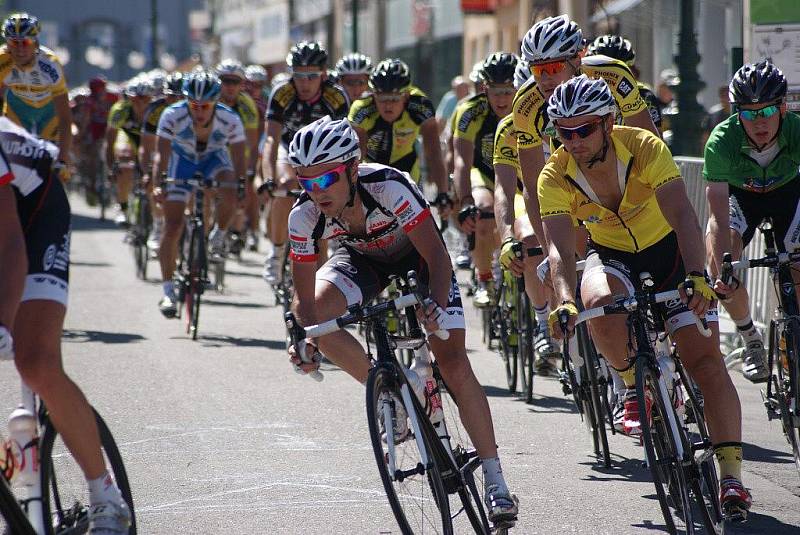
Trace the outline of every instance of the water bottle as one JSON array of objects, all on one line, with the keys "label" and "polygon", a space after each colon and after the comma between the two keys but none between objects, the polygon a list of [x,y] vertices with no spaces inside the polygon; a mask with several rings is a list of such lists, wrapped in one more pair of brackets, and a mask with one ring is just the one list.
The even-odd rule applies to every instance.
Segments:
[{"label": "water bottle", "polygon": [[20,406],[11,413],[8,421],[10,453],[13,458],[15,477],[16,482],[24,486],[32,486],[37,482],[39,475],[38,440],[36,436],[36,419],[33,413],[24,407]]},{"label": "water bottle", "polygon": [[434,378],[429,356],[426,355],[422,357],[416,356],[412,363],[410,371],[415,372],[423,387],[424,397],[422,401],[431,422],[435,425],[444,419],[441,397],[438,391],[438,384]]},{"label": "water bottle", "polygon": [[669,393],[672,397],[674,385],[675,363],[671,356],[667,353],[659,351],[658,356],[658,363]]}]

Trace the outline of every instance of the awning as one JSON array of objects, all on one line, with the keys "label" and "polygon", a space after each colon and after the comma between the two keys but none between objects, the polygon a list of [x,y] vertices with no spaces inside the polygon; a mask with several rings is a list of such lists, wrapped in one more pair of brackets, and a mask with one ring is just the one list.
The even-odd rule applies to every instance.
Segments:
[{"label": "awning", "polygon": [[605,8],[597,11],[592,15],[591,20],[592,23],[597,23],[609,16],[614,16],[633,8],[640,4],[644,0],[613,0],[605,6]]}]

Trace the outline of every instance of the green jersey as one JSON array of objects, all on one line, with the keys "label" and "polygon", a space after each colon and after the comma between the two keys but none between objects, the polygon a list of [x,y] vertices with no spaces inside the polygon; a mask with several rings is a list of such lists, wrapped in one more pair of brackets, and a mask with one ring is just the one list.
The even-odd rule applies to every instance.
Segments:
[{"label": "green jersey", "polygon": [[800,165],[800,116],[788,112],[783,118],[777,141],[779,149],[773,160],[763,169],[752,155],[753,147],[749,144],[738,115],[733,115],[714,128],[705,146],[703,175],[706,180],[713,182],[726,182],[731,186],[752,192],[763,193],[774,190],[786,184],[798,176]]}]

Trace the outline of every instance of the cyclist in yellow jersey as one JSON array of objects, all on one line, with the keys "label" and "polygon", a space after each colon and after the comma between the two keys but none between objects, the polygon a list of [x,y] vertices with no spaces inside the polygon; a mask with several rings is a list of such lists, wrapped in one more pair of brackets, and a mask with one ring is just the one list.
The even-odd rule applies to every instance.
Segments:
[{"label": "cyclist in yellow jersey", "polygon": [[[546,160],[541,148],[549,123],[546,107],[546,100],[558,85],[577,75],[584,73],[593,78],[604,78],[608,84],[626,125],[640,127],[658,134],[636,85],[636,81],[628,67],[623,62],[599,55],[583,58],[583,37],[581,29],[565,15],[543,19],[536,23],[523,38],[521,49],[525,59],[530,62],[533,77],[518,91],[513,105],[514,123],[517,130],[519,157],[525,185],[532,192],[537,190],[537,179]],[[541,234],[541,221],[537,211],[538,201],[532,194],[530,201],[532,210],[528,213],[537,236]]]},{"label": "cyclist in yellow jersey", "polygon": [[[656,309],[680,355],[681,361],[703,394],[705,416],[720,467],[721,499],[724,509],[749,509],[750,495],[741,482],[741,406],[719,349],[719,331],[714,302],[716,296],[704,275],[705,253],[702,233],[679,171],[664,141],[644,130],[614,125],[615,103],[606,81],[580,76],[558,86],[548,101],[548,112],[564,145],[553,154],[540,175],[538,193],[542,220],[549,244],[548,252],[553,283],[560,305],[551,315],[551,326],[558,335],[562,335],[558,320],[560,313],[568,313],[570,330],[578,313],[574,300],[576,289],[574,220],[585,220],[590,236],[589,250],[579,292],[586,309],[610,303],[614,296],[631,294],[640,288],[639,274],[647,270],[651,275],[657,292],[680,288],[683,298],[676,302],[668,302]],[[593,340],[600,354],[619,372],[627,387],[624,407],[624,430],[631,435],[641,433],[635,382],[627,318],[623,315],[608,315],[589,322]],[[705,317],[712,334],[707,338],[696,329],[696,316]],[[685,281],[694,283],[694,293],[688,300],[683,289]]]},{"label": "cyclist in yellow jersey", "polygon": [[[0,94],[4,98],[3,115],[33,134],[57,143],[59,149],[58,160],[69,163],[72,140],[72,118],[66,81],[61,64],[55,54],[49,49],[40,45],[38,37],[41,30],[38,19],[26,13],[16,13],[9,16],[2,25],[5,43],[0,49]],[[63,129],[59,125],[69,125]]]},{"label": "cyclist in yellow jersey", "polygon": [[358,134],[366,161],[384,164],[409,173],[415,182],[420,180],[419,159],[415,145],[421,134],[429,181],[436,184],[440,196],[447,194],[448,188],[447,178],[439,140],[433,104],[423,92],[412,85],[408,66],[399,59],[386,59],[378,64],[369,76],[369,86],[373,94],[355,101],[351,106],[348,119]]},{"label": "cyclist in yellow jersey", "polygon": [[[537,275],[536,268],[543,258],[542,255],[532,256],[525,255],[523,259],[517,259],[513,251],[515,244],[522,241],[525,250],[539,245],[539,241],[535,235],[527,214],[517,150],[516,132],[513,125],[513,116],[509,113],[499,121],[494,138],[493,161],[495,178],[494,197],[494,212],[497,232],[501,241],[500,263],[517,276],[523,275],[526,291],[533,305],[538,327],[535,349],[540,358],[536,366],[543,372],[549,365],[547,358],[559,353],[558,347],[550,337],[547,319],[550,311],[544,287]],[[530,69],[526,61],[518,60],[514,74],[514,87],[519,88],[530,76]]]},{"label": "cyclist in yellow jersey", "polygon": [[231,247],[241,250],[245,245],[245,234],[248,234],[247,239],[253,243],[257,239],[259,223],[258,215],[258,198],[255,191],[254,184],[259,155],[259,111],[252,97],[243,90],[245,79],[245,67],[239,62],[232,59],[226,59],[217,65],[215,71],[222,84],[220,96],[220,102],[234,110],[240,118],[244,126],[247,143],[246,154],[246,162],[245,201],[238,211],[231,228]]},{"label": "cyclist in yellow jersey", "polygon": [[118,206],[115,222],[119,225],[125,226],[128,222],[128,200],[133,188],[134,172],[137,167],[141,171],[139,164],[138,155],[141,136],[141,130],[146,110],[152,99],[154,89],[150,80],[144,76],[130,80],[124,90],[124,98],[115,103],[109,112],[106,134],[106,162],[109,177],[116,182],[116,191]]}]

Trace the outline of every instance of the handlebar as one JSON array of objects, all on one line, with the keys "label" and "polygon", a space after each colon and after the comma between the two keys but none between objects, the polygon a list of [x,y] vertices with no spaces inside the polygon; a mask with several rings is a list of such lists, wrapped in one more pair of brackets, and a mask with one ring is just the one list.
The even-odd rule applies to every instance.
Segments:
[{"label": "handlebar", "polygon": [[277,184],[274,180],[268,180],[258,187],[257,192],[260,195],[266,193],[271,197],[276,198],[298,198],[302,195],[302,190],[290,190],[279,188]]}]

